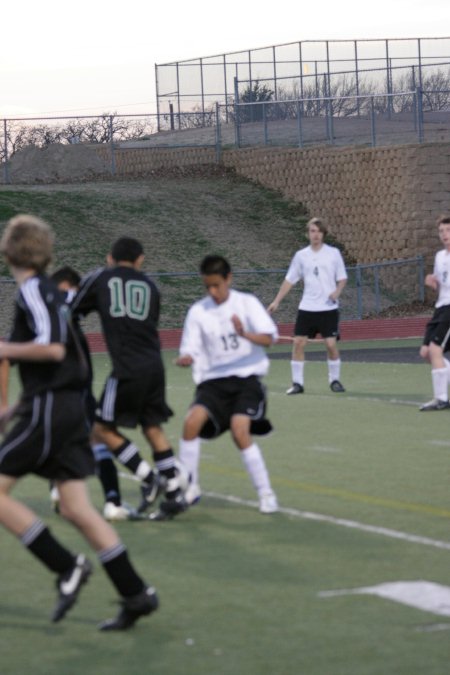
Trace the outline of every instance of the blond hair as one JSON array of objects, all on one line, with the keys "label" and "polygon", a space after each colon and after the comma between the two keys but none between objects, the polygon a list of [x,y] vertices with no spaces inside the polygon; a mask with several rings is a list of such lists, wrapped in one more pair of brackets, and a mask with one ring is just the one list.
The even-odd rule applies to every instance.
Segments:
[{"label": "blond hair", "polygon": [[306,227],[309,232],[310,226],[316,226],[319,230],[324,236],[328,233],[328,230],[326,226],[320,218],[314,217],[308,221]]},{"label": "blond hair", "polygon": [[0,242],[0,250],[10,265],[24,269],[32,269],[39,273],[44,272],[52,258],[54,235],[50,226],[43,220],[35,216],[27,214],[19,214],[8,221]]}]

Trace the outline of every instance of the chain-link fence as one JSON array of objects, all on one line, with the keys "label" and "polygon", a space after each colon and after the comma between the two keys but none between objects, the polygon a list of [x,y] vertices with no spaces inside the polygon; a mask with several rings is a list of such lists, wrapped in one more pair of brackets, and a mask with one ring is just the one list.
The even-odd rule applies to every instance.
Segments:
[{"label": "chain-link fence", "polygon": [[[356,96],[384,93],[388,95],[410,89],[422,88],[441,89],[435,85],[450,63],[450,37],[434,38],[347,40],[301,41],[156,65],[156,88],[158,114],[170,116],[172,110],[178,115],[190,111],[206,114],[216,104],[251,102],[262,100],[254,96],[271,93],[271,100],[318,98],[322,96]],[[162,118],[158,120],[160,130],[167,129]]]},{"label": "chain-link fence", "polygon": [[[424,259],[420,257],[376,264],[351,266],[347,268],[348,282],[340,298],[341,318],[345,320],[362,318],[366,316],[373,316],[395,305],[424,301]],[[162,297],[162,311],[159,328],[181,328],[188,308],[191,304],[204,294],[204,287],[198,273],[160,273],[152,275],[160,289]],[[240,290],[254,293],[267,306],[273,299],[286,274],[286,269],[263,269],[259,270],[234,270],[234,287]],[[0,281],[0,289],[2,300],[0,315],[0,335],[7,335],[11,324],[16,287],[12,279],[2,277]],[[294,321],[301,291],[300,287],[294,287],[282,303],[274,318],[279,323],[290,323]],[[95,315],[86,320],[84,327],[88,332],[99,332],[101,327]]]}]

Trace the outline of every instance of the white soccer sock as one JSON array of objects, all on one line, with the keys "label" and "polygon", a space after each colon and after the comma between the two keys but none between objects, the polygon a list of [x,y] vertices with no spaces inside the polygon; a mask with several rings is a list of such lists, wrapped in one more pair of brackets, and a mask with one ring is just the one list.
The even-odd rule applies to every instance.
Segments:
[{"label": "white soccer sock", "polygon": [[292,382],[297,383],[303,385],[304,383],[304,361],[297,361],[291,360],[291,366]]},{"label": "white soccer sock", "polygon": [[199,437],[192,440],[188,440],[180,439],[179,448],[179,460],[183,463],[191,477],[192,484],[198,484],[199,480],[199,472],[198,470],[200,458],[201,443]]},{"label": "white soccer sock", "polygon": [[447,372],[447,380],[449,384],[450,382],[450,362],[448,359],[444,358],[444,361]]},{"label": "white soccer sock", "polygon": [[439,400],[446,401],[448,400],[448,389],[447,368],[440,368],[438,369],[433,369],[431,372],[434,397]]},{"label": "white soccer sock", "polygon": [[268,472],[259,446],[255,443],[244,450],[241,451],[241,457],[244,465],[249,475],[253,485],[257,491],[258,495],[272,491]]},{"label": "white soccer sock", "polygon": [[328,370],[328,377],[330,385],[334,380],[340,380],[340,376],[341,362],[340,358],[335,360],[327,360]]}]

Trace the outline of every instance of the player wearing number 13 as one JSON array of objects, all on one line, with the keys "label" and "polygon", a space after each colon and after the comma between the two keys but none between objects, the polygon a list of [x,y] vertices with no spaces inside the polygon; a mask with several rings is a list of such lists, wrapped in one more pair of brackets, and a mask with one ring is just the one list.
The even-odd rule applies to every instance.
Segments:
[{"label": "player wearing number 13", "polygon": [[[111,375],[107,379],[96,414],[94,429],[96,436],[105,443],[118,460],[142,481],[142,502],[138,511],[143,511],[154,502],[164,484],[172,515],[185,509],[176,473],[174,453],[161,425],[173,414],[165,399],[165,375],[157,326],[160,309],[160,296],[156,285],[141,269],[144,259],[143,247],[135,238],[122,237],[114,243],[107,258],[108,265],[87,275],[81,282],[79,290],[71,306],[74,315],[85,315],[92,311],[98,312],[113,367]],[[135,444],[118,431],[118,427],[136,428],[139,424],[152,450],[157,472],[144,460]]]},{"label": "player wearing number 13", "polygon": [[269,361],[264,349],[276,341],[278,337],[276,326],[258,299],[253,295],[231,289],[232,276],[229,262],[222,257],[210,255],[203,259],[199,269],[208,295],[192,305],[186,317],[177,365],[184,367],[192,366],[193,379],[197,386],[194,401],[185,419],[180,447],[180,459],[186,467],[191,477],[191,484],[186,493],[187,503],[192,503],[200,497],[200,489],[198,483],[198,467],[200,456],[200,438],[213,438],[230,429],[234,441],[239,450],[245,467],[258,494],[261,513],[271,513],[277,511],[277,502],[259,446],[252,439],[252,434],[265,433],[272,428],[265,416],[266,401],[265,389],[260,380],[268,371]]}]

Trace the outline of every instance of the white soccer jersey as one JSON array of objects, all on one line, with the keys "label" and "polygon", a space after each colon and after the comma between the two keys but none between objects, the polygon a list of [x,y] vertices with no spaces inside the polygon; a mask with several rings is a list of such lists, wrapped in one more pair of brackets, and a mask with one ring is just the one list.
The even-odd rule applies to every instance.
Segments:
[{"label": "white soccer jersey", "polygon": [[450,253],[445,249],[438,251],[435,257],[434,270],[434,274],[438,280],[439,284],[439,288],[438,297],[434,307],[438,308],[445,305],[450,305]]},{"label": "white soccer jersey", "polygon": [[180,355],[190,355],[194,360],[192,373],[195,384],[208,380],[233,376],[246,377],[253,375],[262,376],[268,372],[269,361],[264,348],[236,334],[231,318],[235,314],[241,321],[246,332],[270,334],[275,342],[278,337],[278,332],[275,324],[259,300],[253,295],[231,289],[227,300],[221,304],[216,304],[212,298],[208,296],[195,303],[188,311],[184,325],[180,348]]},{"label": "white soccer jersey", "polygon": [[285,278],[289,283],[294,284],[303,278],[304,290],[299,305],[299,309],[316,312],[336,309],[339,303],[329,299],[330,294],[335,291],[337,282],[348,278],[345,267],[340,251],[336,248],[323,243],[321,248],[315,252],[310,245],[297,251],[292,260]]}]

